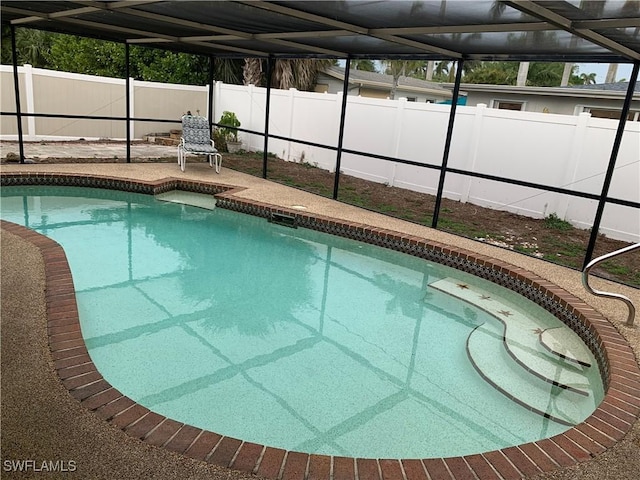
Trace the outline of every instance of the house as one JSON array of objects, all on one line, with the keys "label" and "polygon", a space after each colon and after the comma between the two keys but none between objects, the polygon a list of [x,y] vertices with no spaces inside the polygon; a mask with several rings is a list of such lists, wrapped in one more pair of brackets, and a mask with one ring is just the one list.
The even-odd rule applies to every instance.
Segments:
[{"label": "house", "polygon": [[[491,108],[571,115],[577,115],[583,112],[590,112],[592,117],[618,119],[629,83],[625,82],[563,87],[539,87],[500,85],[476,84],[461,84],[460,90],[467,96],[467,105],[472,106],[484,104]],[[640,122],[640,85],[636,84],[628,119]],[[453,84],[445,84],[448,88],[453,89]]]},{"label": "house", "polygon": [[[393,76],[374,72],[350,69],[348,94],[357,96],[379,98],[389,98],[393,83]],[[395,98],[405,97],[408,101],[437,103],[451,100],[452,92],[436,83],[410,77],[401,76],[399,80]],[[343,91],[345,68],[333,66],[318,74],[315,91],[317,92],[338,93]]]}]

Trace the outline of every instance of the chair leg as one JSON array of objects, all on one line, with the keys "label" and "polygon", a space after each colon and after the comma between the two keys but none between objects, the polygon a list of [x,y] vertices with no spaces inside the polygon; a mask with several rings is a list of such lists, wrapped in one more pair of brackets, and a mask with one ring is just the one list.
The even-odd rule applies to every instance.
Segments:
[{"label": "chair leg", "polygon": [[185,170],[186,156],[186,152],[182,151],[181,150],[180,161],[180,167],[182,172],[186,171]]},{"label": "chair leg", "polygon": [[216,173],[220,174],[220,170],[222,161],[222,155],[218,153],[216,153],[215,155],[214,153],[215,163]]}]

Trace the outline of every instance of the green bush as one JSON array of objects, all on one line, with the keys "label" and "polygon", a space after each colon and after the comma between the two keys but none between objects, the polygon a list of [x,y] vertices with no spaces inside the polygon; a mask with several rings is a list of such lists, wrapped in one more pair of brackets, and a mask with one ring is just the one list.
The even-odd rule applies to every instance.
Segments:
[{"label": "green bush", "polygon": [[544,226],[549,229],[560,230],[566,231],[574,228],[570,223],[566,221],[559,218],[556,213],[552,213],[546,217],[545,216],[544,222]]},{"label": "green bush", "polygon": [[231,141],[238,142],[237,128],[241,126],[240,122],[237,118],[235,113],[228,111],[224,111],[221,118],[218,123],[221,127],[219,129],[222,133],[227,141]]}]

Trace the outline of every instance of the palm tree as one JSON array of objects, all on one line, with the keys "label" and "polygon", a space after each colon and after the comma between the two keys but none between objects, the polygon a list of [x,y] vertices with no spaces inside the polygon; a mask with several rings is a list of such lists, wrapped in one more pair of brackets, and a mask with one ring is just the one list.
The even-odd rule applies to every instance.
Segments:
[{"label": "palm tree", "polygon": [[435,62],[433,61],[428,61],[427,64],[425,74],[425,80],[430,81],[433,79],[434,70]]},{"label": "palm tree", "polygon": [[[315,84],[317,74],[335,63],[333,60],[303,59],[279,59],[275,61],[272,73],[271,87],[281,89],[295,88],[299,90],[308,91],[312,90]],[[263,68],[261,59],[246,59],[243,71],[243,75],[245,84],[250,84],[259,85],[263,84]]]},{"label": "palm tree", "polygon": [[26,28],[16,29],[16,47],[19,65],[27,63],[35,67],[46,68],[48,65],[48,55],[49,57],[52,41],[52,34],[44,31]]},{"label": "palm tree", "polygon": [[580,80],[582,84],[587,85],[595,84],[596,82],[596,73],[591,73],[589,74],[583,73],[579,75]]},{"label": "palm tree", "polygon": [[398,84],[400,76],[407,76],[407,72],[412,72],[424,65],[422,61],[414,61],[392,60],[387,60],[382,62],[386,68],[386,73],[393,76],[393,83],[390,92],[389,98],[393,100],[397,91]]},{"label": "palm tree", "polygon": [[243,85],[250,85],[252,84],[258,86],[262,83],[262,64],[260,58],[245,58],[245,63],[243,69]]}]

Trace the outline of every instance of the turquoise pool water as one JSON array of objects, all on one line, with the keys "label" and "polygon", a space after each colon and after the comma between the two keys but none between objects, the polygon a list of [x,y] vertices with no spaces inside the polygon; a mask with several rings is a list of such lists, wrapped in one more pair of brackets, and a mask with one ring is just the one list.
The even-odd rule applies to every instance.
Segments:
[{"label": "turquoise pool water", "polygon": [[[208,210],[129,193],[94,189],[51,187],[7,187],[2,189],[1,218],[25,225],[60,242],[67,254],[74,280],[83,335],[95,365],[112,385],[144,406],[176,420],[247,441],[297,451],[369,458],[418,458],[467,455],[553,436],[586,418],[603,398],[602,385],[594,359],[573,333],[548,312],[511,291],[456,270],[396,252],[308,230],[270,224],[266,220],[221,209]],[[553,350],[568,346],[570,361],[554,359]],[[531,366],[541,374],[533,377],[520,364]],[[562,388],[540,379],[540,375],[553,378]]]}]

